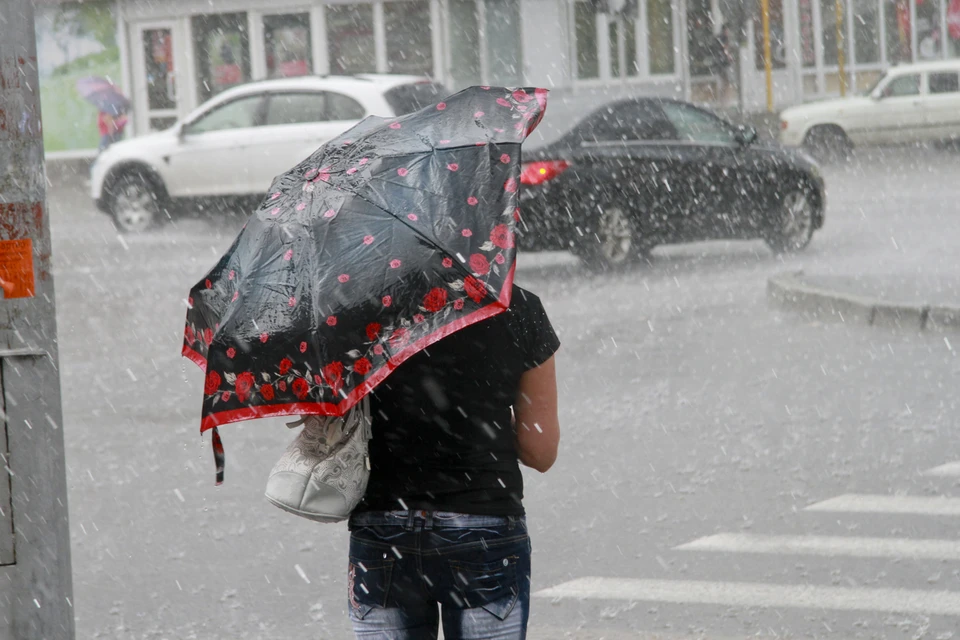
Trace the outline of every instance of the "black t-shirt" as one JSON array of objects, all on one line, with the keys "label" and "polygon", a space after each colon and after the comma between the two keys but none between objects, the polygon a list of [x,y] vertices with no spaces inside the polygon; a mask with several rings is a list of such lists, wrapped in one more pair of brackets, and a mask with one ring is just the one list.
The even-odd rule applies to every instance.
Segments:
[{"label": "black t-shirt", "polygon": [[514,285],[510,307],[502,313],[453,333],[401,364],[371,395],[373,437],[369,444],[372,469],[367,492],[357,511],[424,509],[488,515],[523,515],[523,487],[510,414],[522,374],[548,360],[560,345],[538,297]]}]

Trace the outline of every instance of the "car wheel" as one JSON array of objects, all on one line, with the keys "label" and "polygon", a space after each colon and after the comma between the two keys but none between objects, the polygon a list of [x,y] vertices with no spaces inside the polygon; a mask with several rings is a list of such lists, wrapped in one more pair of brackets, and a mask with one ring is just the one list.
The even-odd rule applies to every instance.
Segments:
[{"label": "car wheel", "polygon": [[819,161],[829,162],[844,160],[848,158],[853,149],[853,145],[842,128],[834,125],[815,127],[808,132],[804,140],[804,144]]},{"label": "car wheel", "polygon": [[772,217],[770,230],[765,241],[775,253],[786,253],[799,251],[805,248],[810,242],[815,225],[816,209],[809,190],[801,188],[797,188],[786,193],[780,200],[779,204]]},{"label": "car wheel", "polygon": [[638,229],[629,212],[619,205],[598,206],[598,213],[593,231],[580,238],[573,246],[573,251],[587,267],[593,270],[608,271],[620,269],[634,263],[651,248],[641,246]]},{"label": "car wheel", "polygon": [[121,232],[130,233],[137,233],[149,230],[159,223],[161,210],[156,188],[147,179],[135,174],[125,174],[117,179],[110,188],[110,199],[109,210],[116,226]]}]

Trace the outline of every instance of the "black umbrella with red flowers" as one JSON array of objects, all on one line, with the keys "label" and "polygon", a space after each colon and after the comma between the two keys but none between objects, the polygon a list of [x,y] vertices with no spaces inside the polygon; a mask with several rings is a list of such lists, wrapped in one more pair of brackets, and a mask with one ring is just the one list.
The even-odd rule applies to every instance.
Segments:
[{"label": "black umbrella with red flowers", "polygon": [[214,446],[218,456],[218,482],[222,480],[222,450],[215,426],[248,419],[291,414],[343,415],[406,359],[445,336],[508,308],[514,271],[521,143],[541,120],[546,104],[546,90],[473,87],[407,116],[388,119],[369,117],[275,180],[269,194],[215,267],[191,290],[182,353],[206,371],[200,432],[214,428]]}]

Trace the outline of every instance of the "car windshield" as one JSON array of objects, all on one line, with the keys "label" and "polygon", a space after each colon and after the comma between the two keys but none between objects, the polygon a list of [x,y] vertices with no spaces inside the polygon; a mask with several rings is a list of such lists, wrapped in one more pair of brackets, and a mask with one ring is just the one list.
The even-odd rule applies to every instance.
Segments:
[{"label": "car windshield", "polygon": [[422,82],[402,85],[395,87],[386,92],[385,97],[396,116],[411,113],[440,100],[447,92],[443,85],[427,82]]}]

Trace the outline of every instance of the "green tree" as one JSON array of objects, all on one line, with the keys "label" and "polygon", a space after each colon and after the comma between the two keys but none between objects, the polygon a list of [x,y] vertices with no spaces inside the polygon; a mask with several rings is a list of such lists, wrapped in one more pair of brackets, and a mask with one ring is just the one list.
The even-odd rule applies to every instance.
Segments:
[{"label": "green tree", "polygon": [[116,23],[114,14],[115,0],[89,0],[85,2],[66,3],[60,6],[53,23],[54,31],[69,36],[79,38],[91,37],[100,43],[106,50],[116,46]]}]

